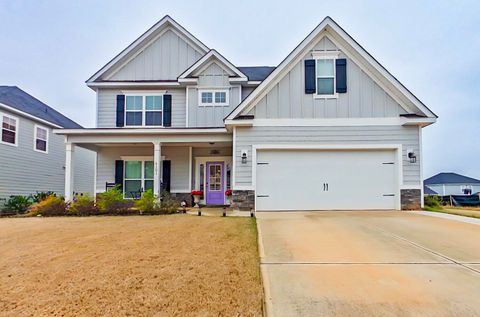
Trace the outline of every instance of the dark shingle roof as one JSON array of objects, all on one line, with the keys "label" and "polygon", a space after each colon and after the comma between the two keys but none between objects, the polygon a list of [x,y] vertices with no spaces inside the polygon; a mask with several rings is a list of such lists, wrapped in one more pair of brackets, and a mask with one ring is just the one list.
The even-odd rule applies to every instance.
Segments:
[{"label": "dark shingle roof", "polygon": [[78,124],[42,102],[15,86],[0,86],[0,103],[4,104],[13,108],[49,122],[60,126],[64,128],[77,129],[83,127]]},{"label": "dark shingle roof", "polygon": [[438,193],[433,190],[429,187],[425,185],[424,186],[424,194],[427,195],[438,195]]},{"label": "dark shingle roof", "polygon": [[476,183],[480,184],[480,180],[468,177],[454,173],[440,173],[438,174],[433,176],[425,180],[424,183],[428,185],[437,184],[469,184]]},{"label": "dark shingle roof", "polygon": [[249,67],[237,67],[241,72],[247,76],[250,81],[262,81],[277,67],[263,66],[253,66]]}]

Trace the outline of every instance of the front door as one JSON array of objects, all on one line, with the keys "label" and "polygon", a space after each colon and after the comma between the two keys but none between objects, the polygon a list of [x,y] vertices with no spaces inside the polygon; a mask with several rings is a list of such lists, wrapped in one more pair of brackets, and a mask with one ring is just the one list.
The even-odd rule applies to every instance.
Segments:
[{"label": "front door", "polygon": [[206,167],[206,203],[214,205],[224,205],[224,162],[207,162]]}]

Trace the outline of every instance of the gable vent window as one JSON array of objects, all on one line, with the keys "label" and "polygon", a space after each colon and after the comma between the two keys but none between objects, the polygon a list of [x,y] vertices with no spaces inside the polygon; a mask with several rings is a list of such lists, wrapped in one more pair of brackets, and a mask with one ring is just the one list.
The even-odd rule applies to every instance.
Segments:
[{"label": "gable vent window", "polygon": [[35,126],[35,132],[34,139],[35,141],[34,146],[34,150],[41,152],[47,153],[48,151],[48,129],[39,126]]},{"label": "gable vent window", "polygon": [[228,99],[229,97],[228,90],[199,90],[199,105],[202,106],[225,106],[229,105],[229,101]]},{"label": "gable vent window", "polygon": [[1,142],[5,144],[13,145],[17,145],[18,135],[18,119],[9,115],[1,114],[0,115],[2,119],[1,141]]},{"label": "gable vent window", "polygon": [[163,99],[163,95],[150,95],[144,96],[130,95],[125,96],[125,126],[162,126]]}]

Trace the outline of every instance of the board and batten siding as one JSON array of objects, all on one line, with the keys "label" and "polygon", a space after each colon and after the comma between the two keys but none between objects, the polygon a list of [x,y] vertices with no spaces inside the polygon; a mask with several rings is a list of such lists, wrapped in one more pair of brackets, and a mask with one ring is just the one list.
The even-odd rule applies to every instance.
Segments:
[{"label": "board and batten siding", "polygon": [[[338,98],[329,98],[325,99],[315,98],[315,94],[305,94],[304,71],[304,60],[313,58],[310,51],[305,57],[290,70],[256,105],[249,113],[259,119],[282,118],[361,118],[384,117],[397,117],[401,114],[407,113],[398,103],[356,64],[341,51],[339,58],[347,58],[347,93],[338,93]],[[329,39],[324,37],[315,46],[314,51],[330,51],[338,49]]]},{"label": "board and batten siding", "polygon": [[[26,196],[41,191],[52,191],[60,195],[64,195],[65,168],[65,149],[64,136],[57,135],[52,132],[52,128],[42,123],[9,112],[2,109],[1,112],[18,118],[18,146],[13,146],[0,143],[0,198],[7,198],[12,195],[22,195]],[[73,191],[93,194],[94,161],[95,153],[89,150],[83,149],[76,147],[74,154],[74,178],[76,178]],[[34,142],[35,124],[48,129],[48,153],[38,152],[34,150]]]},{"label": "board and batten siding", "polygon": [[[228,73],[215,63],[213,63],[198,75],[198,86],[188,88],[188,115],[189,127],[224,127],[224,118],[240,103],[241,93],[241,85],[236,85],[232,86],[229,82],[229,77]],[[224,106],[199,106],[199,89],[224,89],[228,90],[229,96],[229,104]]]},{"label": "board and batten siding", "polygon": [[[106,182],[113,183],[115,180],[115,161],[121,159],[126,156],[142,156],[153,157],[153,145],[151,146],[136,146],[100,147],[97,153],[97,178],[96,191],[97,193],[105,191]],[[171,187],[170,189],[172,193],[179,192],[189,192],[189,147],[171,146],[162,146],[160,154],[166,158],[163,159],[171,161]]]},{"label": "board and batten siding", "polygon": [[203,54],[195,49],[189,44],[181,38],[172,30],[168,30],[139,53],[131,60],[116,72],[106,78],[113,81],[132,80],[176,80],[179,75],[201,58]]},{"label": "board and batten siding", "polygon": [[[128,89],[99,89],[97,93],[97,128],[116,128],[116,96],[121,94],[128,95]],[[167,89],[159,89],[162,93],[166,90],[166,94],[172,95],[172,127],[185,127],[186,123],[186,97],[184,88],[178,89],[173,89],[169,88]],[[155,92],[155,90],[150,90],[149,92]],[[138,89],[133,92],[138,93]]]},{"label": "board and batten siding", "polygon": [[[420,169],[422,157],[420,152],[419,141],[419,131],[418,127],[390,126],[339,126],[337,127],[262,127],[240,128],[236,128],[235,151],[235,186],[252,186],[252,145],[270,145],[274,144],[283,145],[314,145],[389,144],[402,144],[403,174],[403,185],[414,185],[418,186],[421,182],[420,177]],[[410,163],[407,157],[407,149],[412,149],[417,155],[417,163]],[[247,150],[249,158],[246,164],[242,164],[241,159],[242,150]],[[296,155],[292,152],[292,156]]]}]

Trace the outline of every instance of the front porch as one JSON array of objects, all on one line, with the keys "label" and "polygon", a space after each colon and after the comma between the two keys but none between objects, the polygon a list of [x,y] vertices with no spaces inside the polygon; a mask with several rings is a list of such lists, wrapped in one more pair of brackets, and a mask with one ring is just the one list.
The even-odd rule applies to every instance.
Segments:
[{"label": "front porch", "polygon": [[190,194],[192,190],[199,190],[205,193],[200,203],[206,205],[230,205],[230,200],[224,193],[231,188],[233,174],[232,157],[232,136],[224,129],[175,129],[177,133],[172,133],[171,129],[160,129],[156,134],[149,130],[139,133],[137,128],[132,134],[126,135],[124,129],[109,129],[108,133],[99,129],[91,129],[86,133],[81,130],[68,131],[59,129],[57,133],[66,134],[66,165],[65,198],[68,202],[74,197],[73,186],[75,182],[73,173],[74,159],[73,153],[76,147],[87,148],[96,152],[96,163],[94,184],[95,194],[103,192],[110,187],[117,185],[123,190],[125,199],[135,199],[140,197],[143,191],[150,189],[158,196],[168,191],[174,199],[180,201],[185,200],[190,207],[192,200]]}]

